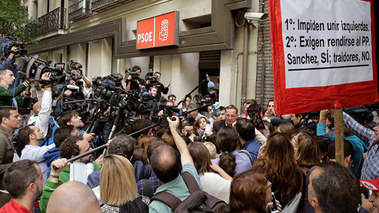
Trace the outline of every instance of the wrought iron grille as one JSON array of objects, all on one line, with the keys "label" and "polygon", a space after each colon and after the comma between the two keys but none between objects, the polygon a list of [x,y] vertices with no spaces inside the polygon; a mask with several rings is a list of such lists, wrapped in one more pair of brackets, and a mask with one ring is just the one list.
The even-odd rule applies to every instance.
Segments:
[{"label": "wrought iron grille", "polygon": [[65,27],[65,23],[66,9],[64,8],[59,7],[48,13],[42,16],[37,19],[38,22],[36,24],[30,25],[31,36],[34,37],[40,36],[49,33],[57,31],[60,29],[64,29]]}]

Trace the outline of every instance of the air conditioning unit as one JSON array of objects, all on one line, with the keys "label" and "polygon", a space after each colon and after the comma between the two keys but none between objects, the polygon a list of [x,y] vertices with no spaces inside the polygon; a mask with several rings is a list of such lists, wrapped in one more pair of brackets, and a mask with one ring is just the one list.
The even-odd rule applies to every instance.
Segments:
[{"label": "air conditioning unit", "polygon": [[69,0],[69,19],[70,21],[74,21],[82,19],[87,17],[91,15],[91,0]]}]

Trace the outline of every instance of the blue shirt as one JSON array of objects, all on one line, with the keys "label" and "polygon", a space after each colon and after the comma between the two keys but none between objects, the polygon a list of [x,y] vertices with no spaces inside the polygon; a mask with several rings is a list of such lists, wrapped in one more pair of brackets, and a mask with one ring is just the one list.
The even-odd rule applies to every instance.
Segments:
[{"label": "blue shirt", "polygon": [[253,162],[255,162],[257,158],[259,150],[261,146],[261,142],[260,144],[255,138],[251,140],[246,142],[245,143],[242,147],[242,149],[248,151],[250,154],[253,160]]},{"label": "blue shirt", "polygon": [[[251,160],[247,154],[240,152],[240,150],[236,150],[231,153],[235,156],[236,168],[235,166],[234,176],[238,174],[248,170],[252,168]],[[211,161],[219,165],[220,157],[219,157]]]},{"label": "blue shirt", "polygon": [[[367,151],[367,145],[361,140],[356,136],[354,134],[353,136],[345,137],[343,138],[348,141],[352,144],[354,151],[353,161],[351,169],[353,173],[357,175],[359,172],[359,168],[362,157],[364,152]],[[328,136],[331,140],[335,140],[335,138],[334,136],[330,136],[326,133],[325,128],[326,130],[326,124],[324,123],[318,123],[317,126],[317,136]]]},{"label": "blue shirt", "polygon": [[361,178],[359,179],[375,179],[379,177],[379,159],[378,144],[375,143],[374,138],[375,134],[373,130],[366,128],[353,119],[351,116],[344,112],[343,114],[343,118],[345,125],[364,141],[366,142],[369,148],[368,149],[367,155],[362,167],[361,174]]}]

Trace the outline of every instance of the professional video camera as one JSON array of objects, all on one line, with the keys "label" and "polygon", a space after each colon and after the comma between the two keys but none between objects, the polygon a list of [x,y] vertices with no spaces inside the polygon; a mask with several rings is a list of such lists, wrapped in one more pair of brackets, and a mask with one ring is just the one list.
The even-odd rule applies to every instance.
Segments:
[{"label": "professional video camera", "polygon": [[135,78],[133,79],[138,78],[139,78],[139,74],[141,73],[137,72],[133,72],[131,68],[129,68],[125,70],[125,74],[129,74],[129,75],[133,77],[131,78]]},{"label": "professional video camera", "polygon": [[[28,78],[32,78],[37,81],[40,81],[41,84],[49,84],[54,83],[58,84],[63,83],[65,79],[64,66],[61,65],[63,64],[55,64],[55,66],[51,66],[49,62],[43,60],[38,58],[37,56],[33,57],[23,57],[19,58],[18,65],[18,73],[20,74],[21,78],[23,77]],[[45,72],[49,72],[51,73],[50,82],[47,82],[41,81],[41,77]]]},{"label": "professional video camera", "polygon": [[145,78],[146,81],[150,81],[150,83],[152,83],[156,82],[158,77],[159,77],[157,73],[153,72],[153,70],[148,70],[150,71],[146,73]]},{"label": "professional video camera", "polygon": [[116,98],[120,97],[119,93],[124,93],[124,92],[122,88],[123,87],[115,86],[115,82],[109,79],[108,75],[107,77],[99,77],[95,78],[92,82],[93,83],[92,85],[94,98],[99,98],[109,102],[112,100],[112,105],[116,105],[118,100],[113,100]]},{"label": "professional video camera", "polygon": [[70,70],[81,70],[82,69],[82,65],[78,62],[76,62],[72,60],[70,60],[69,69]]},{"label": "professional video camera", "polygon": [[[17,56],[22,56],[27,54],[27,52],[25,48],[24,43],[16,40],[16,39],[10,37],[6,37],[4,38],[0,38],[0,55],[6,57],[8,57],[9,54],[13,53]],[[11,49],[12,47],[16,47],[17,48],[16,51],[12,51]]]}]

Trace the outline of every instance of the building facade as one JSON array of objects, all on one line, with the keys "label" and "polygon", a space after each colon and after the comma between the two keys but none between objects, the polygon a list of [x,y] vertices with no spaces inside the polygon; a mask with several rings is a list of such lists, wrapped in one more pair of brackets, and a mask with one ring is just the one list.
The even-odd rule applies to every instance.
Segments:
[{"label": "building facade", "polygon": [[[179,98],[183,97],[199,84],[208,74],[219,90],[219,98],[221,105],[234,104],[240,108],[243,100],[253,98],[264,104],[273,97],[269,29],[268,18],[250,23],[243,17],[246,11],[267,13],[267,0],[261,0],[102,0],[24,0],[24,4],[28,6],[29,16],[36,18],[40,21],[33,29],[33,36],[38,42],[27,47],[30,55],[37,55],[41,58],[56,63],[67,63],[70,59],[82,63],[85,72],[88,77],[106,76],[112,73],[119,73],[123,74],[126,69],[135,65],[139,65],[145,74],[150,68],[162,73],[161,82],[165,84],[171,83],[169,94],[175,94]],[[175,10],[179,14],[178,29],[178,45],[174,46],[140,49],[136,49],[137,29],[137,21],[167,13]],[[205,90],[203,85],[199,91]]]}]

